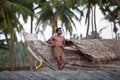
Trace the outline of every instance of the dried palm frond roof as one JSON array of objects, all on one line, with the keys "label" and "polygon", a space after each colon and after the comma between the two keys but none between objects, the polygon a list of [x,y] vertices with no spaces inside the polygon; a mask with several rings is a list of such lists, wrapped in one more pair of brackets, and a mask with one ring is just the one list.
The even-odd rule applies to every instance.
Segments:
[{"label": "dried palm frond roof", "polygon": [[[74,41],[73,40],[74,44],[78,50],[82,52],[82,54],[84,54],[86,58],[91,60],[95,63],[96,62],[100,63],[103,62],[117,58],[116,52],[117,51],[113,49],[115,45],[112,45],[112,43],[110,41],[104,40],[93,39],[91,40],[86,40]],[[118,42],[115,41],[117,40],[113,40],[114,43],[113,44]],[[116,49],[119,49],[119,47],[116,47]],[[109,45],[110,43],[111,45]]]},{"label": "dried palm frond roof", "polygon": [[116,54],[117,58],[120,58],[120,40],[116,40],[108,39],[104,39],[106,40],[102,40],[103,44],[110,49]]},{"label": "dried palm frond roof", "polygon": [[[89,40],[77,40],[75,41],[71,40],[67,40],[65,46],[64,50],[65,49],[72,50],[77,50],[80,52],[78,53],[84,55],[84,57],[91,60],[95,63],[96,62],[100,62],[98,63],[109,61],[113,59],[115,59],[119,57],[120,57],[120,49],[119,51],[120,46],[119,43],[120,45],[120,40],[104,40],[93,39]],[[30,43],[32,42],[32,44],[34,43],[34,45],[31,46],[33,47],[37,50],[40,49],[40,53],[44,53],[44,55],[43,56],[47,59],[49,59],[48,56],[49,58],[51,53],[52,55],[51,47],[48,47],[48,44],[37,39],[37,37],[33,34],[25,33],[27,34],[23,36],[25,36],[26,43],[28,43],[28,45],[31,45]]]}]

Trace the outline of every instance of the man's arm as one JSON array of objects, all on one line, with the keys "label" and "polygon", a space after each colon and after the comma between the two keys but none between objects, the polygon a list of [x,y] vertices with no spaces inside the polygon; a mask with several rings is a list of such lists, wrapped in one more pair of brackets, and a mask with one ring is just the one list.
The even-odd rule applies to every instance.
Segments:
[{"label": "man's arm", "polygon": [[47,43],[52,44],[53,42],[53,35],[51,38],[47,40]]},{"label": "man's arm", "polygon": [[52,44],[52,42],[50,38],[49,40],[48,38],[47,43]]},{"label": "man's arm", "polygon": [[53,44],[54,40],[54,36],[51,37],[51,38],[47,40],[47,43],[52,44]]}]

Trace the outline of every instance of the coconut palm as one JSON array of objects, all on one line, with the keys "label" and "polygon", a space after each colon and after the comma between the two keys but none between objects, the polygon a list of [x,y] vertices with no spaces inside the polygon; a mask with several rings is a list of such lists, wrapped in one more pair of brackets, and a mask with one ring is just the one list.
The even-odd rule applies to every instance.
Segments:
[{"label": "coconut palm", "polygon": [[[83,0],[85,1],[81,0],[79,1],[81,2],[77,4],[83,3],[81,4],[86,4],[84,5],[87,10],[86,17],[85,15],[86,19],[85,23],[87,23],[87,29],[86,36],[87,38],[88,34],[90,27],[89,28],[90,24],[90,16],[92,19],[91,18],[92,23],[91,21],[92,24],[92,31],[94,31],[93,29],[95,28],[95,32],[97,33],[96,16],[96,13],[95,15],[96,9],[96,5],[98,5],[103,13],[106,17],[106,19],[109,19],[112,23],[113,21],[114,27],[114,29],[113,29],[116,34],[115,30],[116,31],[117,30],[116,27],[116,23],[120,24],[118,23],[120,23],[119,19],[120,21],[118,13],[120,9],[119,10],[120,1],[118,0]],[[114,8],[111,12],[111,6],[113,8],[114,6]],[[94,22],[94,26],[93,24]]]},{"label": "coconut palm", "polygon": [[119,6],[120,2],[120,1],[116,0],[109,0],[108,2],[106,1],[105,0],[100,8],[105,17],[105,19],[106,19],[113,23],[114,27],[113,25],[114,29],[113,27],[113,32],[115,33],[116,37],[117,40],[117,30],[118,32],[117,24],[119,24],[120,26],[120,18],[119,20],[120,16],[119,14],[120,8],[120,4]]},{"label": "coconut palm", "polygon": [[[40,1],[36,0],[16,0],[18,1],[14,1],[20,4],[21,5],[22,5],[33,12],[34,14],[34,5],[32,5],[36,3],[36,4]],[[31,18],[31,24],[30,22],[31,26],[30,29],[30,33],[33,33],[33,21],[34,17],[31,13],[29,17]],[[29,54],[29,58],[30,70],[32,70],[32,66],[33,60],[31,54]],[[23,19],[26,23],[28,19],[28,15],[26,14],[22,14]],[[21,15],[21,14],[20,13],[20,15]]]},{"label": "coconut palm", "polygon": [[[88,34],[89,32],[90,26],[90,22],[92,27],[92,32],[94,32],[97,34],[97,28],[96,21],[96,7],[99,2],[99,0],[97,3],[97,0],[87,0],[82,3],[85,4],[85,8],[83,8],[87,10],[86,14],[85,18],[86,16],[85,23],[86,24],[87,24],[86,38],[90,37],[89,36]],[[96,35],[96,37],[95,37],[95,35],[94,35],[94,39],[95,38],[98,38],[97,37],[97,35]],[[91,20],[90,21],[90,19],[91,19]]]},{"label": "coconut palm", "polygon": [[[10,54],[10,62],[12,70],[14,70],[14,64],[13,60],[14,62],[13,57],[13,49],[12,51],[13,47],[14,46],[12,46],[15,40],[14,41],[15,35],[14,37],[15,33],[15,30],[19,32],[23,29],[23,27],[21,23],[19,21],[17,15],[20,14],[25,15],[29,15],[33,13],[30,11],[30,10],[16,2],[11,0],[0,0],[0,16],[4,19],[2,23],[1,21],[1,25],[0,28],[3,32],[6,38],[7,43]],[[9,36],[10,38],[12,40],[9,40]]]},{"label": "coconut palm", "polygon": [[[43,24],[43,27],[45,27],[45,25],[51,25],[53,34],[55,31],[55,29],[58,25],[58,21],[61,21],[61,25],[62,27],[65,26],[66,31],[68,31],[71,35],[72,33],[73,26],[74,27],[76,27],[74,22],[72,18],[76,18],[74,19],[79,20],[79,16],[78,18],[73,11],[73,8],[77,10],[77,11],[81,11],[77,8],[79,7],[73,7],[75,6],[66,1],[71,1],[69,0],[64,1],[54,0],[49,0],[51,1],[47,1],[40,3],[40,4],[39,6],[41,10],[38,12],[39,16],[38,20],[37,25],[39,24]],[[72,1],[74,0],[72,0],[70,0]],[[75,0],[76,1],[78,0]]]}]

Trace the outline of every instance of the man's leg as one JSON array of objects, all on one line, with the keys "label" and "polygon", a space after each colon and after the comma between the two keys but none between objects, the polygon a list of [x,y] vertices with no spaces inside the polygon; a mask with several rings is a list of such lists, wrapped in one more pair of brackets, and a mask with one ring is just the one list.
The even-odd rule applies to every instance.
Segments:
[{"label": "man's leg", "polygon": [[60,57],[56,57],[57,62],[58,66],[58,70],[61,70],[61,61]]},{"label": "man's leg", "polygon": [[64,55],[63,54],[60,58],[61,62],[62,60],[61,66],[61,70],[63,70],[64,66],[65,66],[66,62]]}]

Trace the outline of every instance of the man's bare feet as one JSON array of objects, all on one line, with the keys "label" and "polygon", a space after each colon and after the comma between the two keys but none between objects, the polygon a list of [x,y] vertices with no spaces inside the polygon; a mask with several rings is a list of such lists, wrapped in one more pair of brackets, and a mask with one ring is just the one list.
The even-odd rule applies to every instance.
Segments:
[{"label": "man's bare feet", "polygon": [[63,70],[65,66],[65,63],[62,63],[60,67],[60,70]]}]

